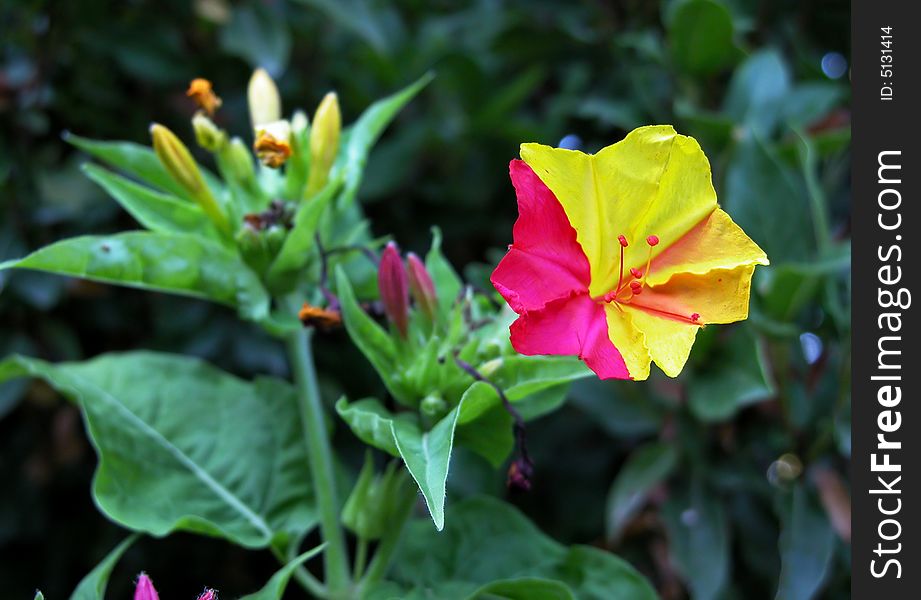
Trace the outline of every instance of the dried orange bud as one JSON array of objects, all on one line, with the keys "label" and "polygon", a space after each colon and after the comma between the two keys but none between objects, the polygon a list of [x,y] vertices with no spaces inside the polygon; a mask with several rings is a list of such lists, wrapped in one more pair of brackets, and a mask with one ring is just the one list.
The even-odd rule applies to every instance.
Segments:
[{"label": "dried orange bud", "polygon": [[260,161],[265,165],[271,168],[279,168],[286,162],[291,155],[292,150],[290,144],[286,141],[282,141],[266,131],[262,130],[258,134],[253,147],[256,154]]},{"label": "dried orange bud", "polygon": [[222,104],[222,100],[214,93],[212,84],[209,80],[201,78],[197,78],[192,80],[186,93],[196,104],[211,117]]},{"label": "dried orange bud", "polygon": [[299,311],[298,316],[301,322],[306,326],[315,326],[325,330],[340,326],[342,322],[340,312],[311,305],[305,302]]}]

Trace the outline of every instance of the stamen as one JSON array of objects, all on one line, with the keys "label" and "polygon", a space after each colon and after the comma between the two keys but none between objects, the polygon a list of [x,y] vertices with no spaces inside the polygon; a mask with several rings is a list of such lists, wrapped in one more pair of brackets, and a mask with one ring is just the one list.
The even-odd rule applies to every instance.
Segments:
[{"label": "stamen", "polygon": [[635,268],[631,268],[630,271],[631,275],[636,279],[640,279],[642,275],[642,273],[639,269]]},{"label": "stamen", "polygon": [[646,239],[649,249],[647,257],[647,261],[646,266],[644,270],[643,275],[641,282],[642,285],[645,285],[645,280],[649,272],[651,262],[652,248],[659,244],[659,238],[655,235],[649,235]]},{"label": "stamen", "polygon": [[701,328],[704,324],[699,322],[700,316],[697,312],[689,316],[660,309],[644,305],[637,307],[644,311],[651,312],[663,315],[685,323],[701,326]]},{"label": "stamen", "polygon": [[623,233],[617,237],[621,248],[620,251],[620,266],[619,277],[617,285],[614,292],[615,296],[620,291],[622,284],[623,280],[624,260],[624,249],[629,245]]},{"label": "stamen", "polygon": [[638,281],[632,281],[630,284],[631,291],[632,291],[634,295],[639,295],[642,291],[642,283]]}]

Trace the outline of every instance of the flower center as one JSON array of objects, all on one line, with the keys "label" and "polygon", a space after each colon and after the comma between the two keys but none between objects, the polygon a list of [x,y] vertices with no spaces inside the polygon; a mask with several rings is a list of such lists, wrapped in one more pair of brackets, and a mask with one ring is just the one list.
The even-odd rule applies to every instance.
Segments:
[{"label": "flower center", "polygon": [[[645,238],[648,248],[645,267],[642,271],[636,268],[630,268],[626,277],[624,271],[625,251],[629,244],[625,234],[616,236],[620,246],[620,262],[618,282],[615,288],[597,299],[604,303],[627,304],[635,297],[640,295],[646,286],[646,280],[651,264],[652,249],[660,243],[657,235],[650,235]],[[702,325],[699,321],[701,316],[696,312],[689,315],[672,312],[648,306],[643,306],[644,310],[657,313],[666,317],[689,323]]]}]

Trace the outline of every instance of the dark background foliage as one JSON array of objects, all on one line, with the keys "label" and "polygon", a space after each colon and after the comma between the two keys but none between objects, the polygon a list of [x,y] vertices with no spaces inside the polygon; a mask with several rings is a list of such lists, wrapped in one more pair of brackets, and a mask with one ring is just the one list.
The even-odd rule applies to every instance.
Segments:
[{"label": "dark background foliage", "polygon": [[[447,256],[475,284],[486,289],[489,272],[510,240],[515,205],[506,166],[524,140],[553,144],[574,133],[589,152],[609,144],[640,124],[669,123],[702,141],[722,204],[768,253],[773,264],[756,276],[751,319],[743,325],[704,330],[680,379],[660,377],[641,385],[587,381],[574,386],[567,408],[533,424],[528,435],[538,468],[533,492],[511,497],[540,527],[561,541],[591,543],[620,553],[647,574],[665,598],[848,597],[849,569],[849,216],[849,89],[843,57],[848,55],[849,3],[838,1],[675,0],[435,2],[136,0],[132,1],[6,2],[0,10],[0,259],[14,257],[63,237],[134,228],[134,222],[78,171],[85,158],[60,139],[64,129],[95,138],[146,141],[149,122],[161,121],[189,139],[191,108],[183,93],[191,77],[209,77],[224,100],[219,122],[241,134],[246,132],[245,85],[252,67],[263,65],[278,79],[287,108],[312,109],[328,89],[338,90],[346,122],[372,101],[434,68],[438,78],[406,109],[373,153],[361,197],[378,235],[391,234],[408,250],[425,250],[431,224],[443,228]],[[24,598],[40,586],[48,598],[62,598],[124,533],[96,513],[88,490],[95,460],[76,409],[41,384],[19,381],[0,386],[0,575],[4,597]],[[55,360],[79,359],[112,350],[146,348],[200,355],[240,375],[287,371],[279,346],[230,312],[204,303],[25,272],[0,276],[0,355],[17,350]],[[231,596],[258,588],[275,568],[270,557],[184,534],[165,540],[145,540],[129,552],[112,579],[110,597],[126,597],[136,571],[152,572],[164,598],[189,597],[207,583]],[[317,351],[328,397],[378,392],[381,387],[343,333],[324,336]],[[454,497],[479,490],[506,496],[502,476],[470,456],[458,454],[449,481]],[[335,440],[351,461],[360,449],[341,426]]]}]

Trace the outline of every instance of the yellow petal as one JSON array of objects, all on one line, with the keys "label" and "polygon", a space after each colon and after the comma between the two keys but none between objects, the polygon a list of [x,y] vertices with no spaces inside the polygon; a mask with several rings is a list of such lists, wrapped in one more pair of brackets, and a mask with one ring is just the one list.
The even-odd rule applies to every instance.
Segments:
[{"label": "yellow petal", "polygon": [[686,362],[700,326],[686,322],[656,316],[641,309],[632,307],[628,304],[623,306],[625,312],[636,329],[643,334],[645,345],[652,360],[670,377],[676,377],[681,371]]},{"label": "yellow petal", "polygon": [[654,286],[665,282],[678,273],[690,273],[703,274],[714,269],[732,269],[744,265],[769,264],[767,256],[722,209],[717,208],[679,239],[670,245],[654,258],[647,279],[647,283]]},{"label": "yellow petal", "polygon": [[650,356],[644,344],[643,334],[634,326],[629,315],[616,304],[605,304],[605,312],[610,340],[620,353],[626,365],[631,378],[636,381],[648,379],[650,370]]},{"label": "yellow petal", "polygon": [[748,316],[751,281],[755,266],[751,264],[738,267],[734,269],[713,269],[704,274],[680,273],[670,278],[666,283],[645,288],[640,295],[634,296],[629,301],[630,306],[664,316],[671,314],[686,320],[697,314],[697,324],[722,324],[745,320]]},{"label": "yellow petal", "polygon": [[654,256],[682,237],[716,208],[716,195],[711,182],[709,163],[695,139],[677,134],[672,126],[649,126],[636,129],[619,142],[593,155],[534,144],[522,144],[521,157],[554,193],[564,209],[590,264],[592,277],[590,291],[593,297],[607,292],[617,283],[621,249],[617,241],[617,235],[625,234],[630,244],[626,251],[625,267],[644,267],[650,252],[644,238],[650,235],[659,236],[660,244],[652,250]]}]

